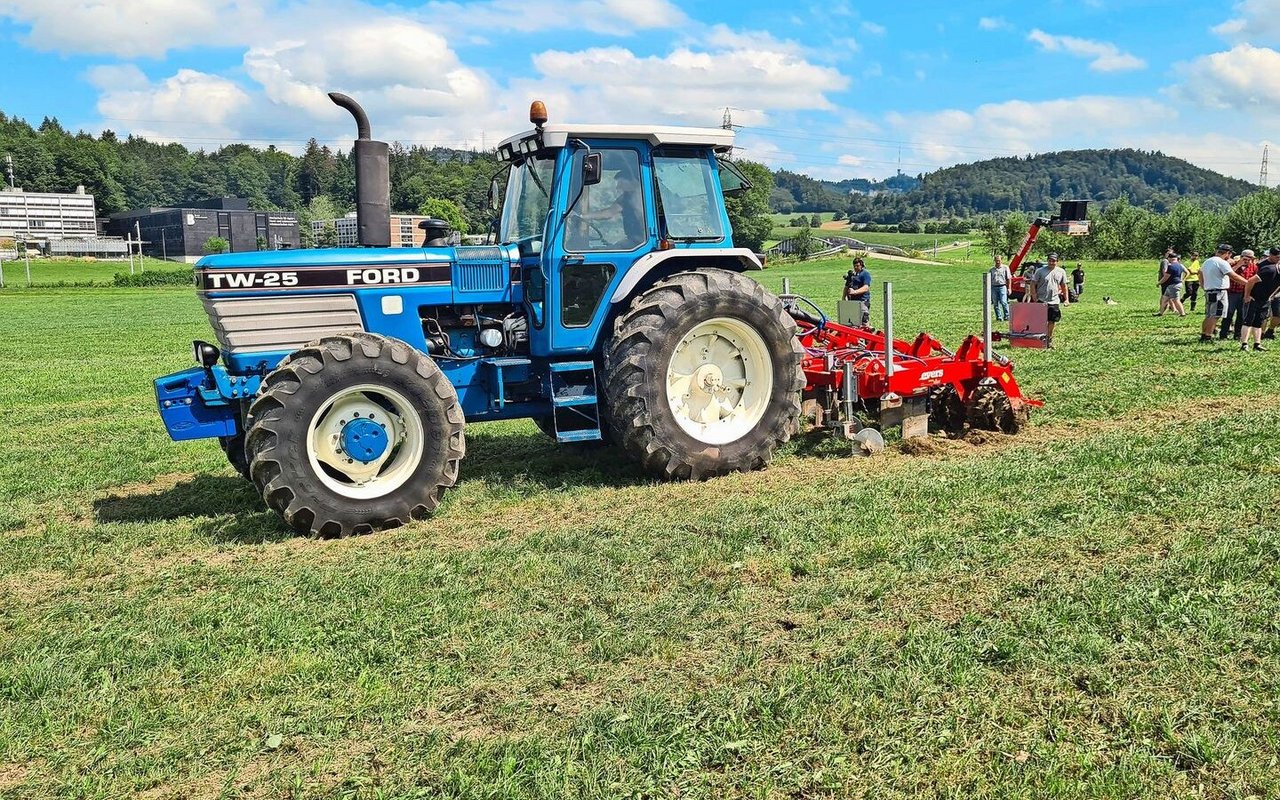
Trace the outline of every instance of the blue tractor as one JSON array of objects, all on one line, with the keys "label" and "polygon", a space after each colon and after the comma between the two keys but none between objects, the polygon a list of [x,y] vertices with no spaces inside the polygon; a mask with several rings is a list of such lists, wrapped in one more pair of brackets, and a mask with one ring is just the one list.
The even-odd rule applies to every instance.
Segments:
[{"label": "blue tractor", "polygon": [[722,196],[748,187],[745,179],[728,159],[734,134],[726,129],[550,124],[541,102],[531,107],[533,129],[503,141],[497,150],[506,172],[493,181],[492,202],[500,211],[496,245],[449,246],[447,228],[430,229],[425,248],[390,248],[387,143],[371,140],[365,112],[347,96],[330,95],[356,118],[358,248],[225,254],[205,257],[195,266],[197,288],[218,343],[194,342],[195,367],[154,381],[160,414],[173,440],[217,437],[230,460],[293,529],[315,535],[350,535],[391,527],[429,515],[460,476],[468,423],[529,417],[558,442],[600,441],[628,452],[650,473],[668,479],[696,479],[762,467],[797,428],[804,377],[795,323],[779,299],[742,273],[764,266],[758,254],[734,246]]}]

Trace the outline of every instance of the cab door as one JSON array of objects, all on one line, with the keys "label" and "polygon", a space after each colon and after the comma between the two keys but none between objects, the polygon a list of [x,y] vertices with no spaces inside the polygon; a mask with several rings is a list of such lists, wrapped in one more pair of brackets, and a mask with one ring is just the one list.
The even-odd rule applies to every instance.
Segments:
[{"label": "cab door", "polygon": [[[597,147],[576,149],[570,158],[563,202],[571,208],[564,217],[549,263],[551,270],[546,324],[550,327],[553,356],[589,352],[597,342],[599,330],[608,311],[608,298],[635,261],[654,249],[656,237],[653,203],[651,166],[647,153],[634,146],[610,146],[603,142]],[[589,153],[601,154],[600,181],[583,186],[583,163]]]}]

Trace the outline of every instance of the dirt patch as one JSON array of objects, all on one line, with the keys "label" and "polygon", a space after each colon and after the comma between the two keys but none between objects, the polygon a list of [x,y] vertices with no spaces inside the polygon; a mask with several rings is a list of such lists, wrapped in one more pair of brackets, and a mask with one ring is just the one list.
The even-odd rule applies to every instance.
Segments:
[{"label": "dirt patch", "polygon": [[897,450],[905,456],[923,457],[938,456],[956,452],[963,449],[962,443],[957,440],[938,435],[914,438],[903,440],[898,446]]},{"label": "dirt patch", "polygon": [[15,763],[0,763],[0,793],[5,793],[20,787],[26,783],[30,771],[27,766]]}]

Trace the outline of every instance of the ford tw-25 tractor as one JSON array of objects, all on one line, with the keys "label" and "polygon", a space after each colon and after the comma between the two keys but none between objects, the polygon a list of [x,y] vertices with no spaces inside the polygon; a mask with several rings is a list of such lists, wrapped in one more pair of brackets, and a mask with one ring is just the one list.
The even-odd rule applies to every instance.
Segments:
[{"label": "ford tw-25 tractor", "polygon": [[[626,451],[651,473],[669,479],[697,479],[763,467],[796,430],[805,389],[834,415],[927,398],[947,388],[948,407],[969,403],[997,428],[1023,406],[1008,365],[971,346],[951,354],[923,335],[913,343],[844,328],[790,306],[743,273],[764,267],[752,250],[735,247],[722,196],[748,186],[729,159],[734,133],[724,129],[550,124],[541,102],[531,107],[533,129],[501,142],[497,154],[508,170],[496,245],[449,246],[446,227],[429,230],[426,247],[390,248],[388,144],[371,139],[366,114],[352,99],[329,95],[356,118],[357,248],[224,254],[205,257],[195,266],[196,285],[218,343],[193,342],[197,367],[155,380],[156,397],[167,432],[177,441],[217,436],[230,461],[295,530],[316,535],[349,535],[395,526],[430,514],[458,479],[468,422],[528,418],[560,443],[602,440]],[[889,352],[885,364],[869,355],[877,345]],[[993,396],[1009,407],[991,413]]]}]

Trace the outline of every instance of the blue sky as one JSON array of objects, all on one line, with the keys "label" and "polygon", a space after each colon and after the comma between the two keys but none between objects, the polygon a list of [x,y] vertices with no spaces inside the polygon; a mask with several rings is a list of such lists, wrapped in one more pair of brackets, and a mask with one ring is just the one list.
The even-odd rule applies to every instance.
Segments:
[{"label": "blue sky", "polygon": [[0,42],[5,52],[0,110],[33,121],[55,115],[68,127],[134,133],[209,149],[233,140],[297,150],[311,135],[336,145],[350,139],[349,120],[323,97],[326,90],[346,90],[369,108],[376,136],[405,142],[480,147],[526,127],[528,101],[545,99],[554,120],[718,126],[728,107],[746,157],[825,178],[882,177],[901,167],[909,174],[996,156],[1088,147],[1155,148],[1221,172],[1257,181],[1262,151],[1280,117],[1280,39],[1280,0],[1166,3],[1132,0],[1013,2],[689,2],[685,0],[497,0],[396,4],[364,0],[0,0]]}]

